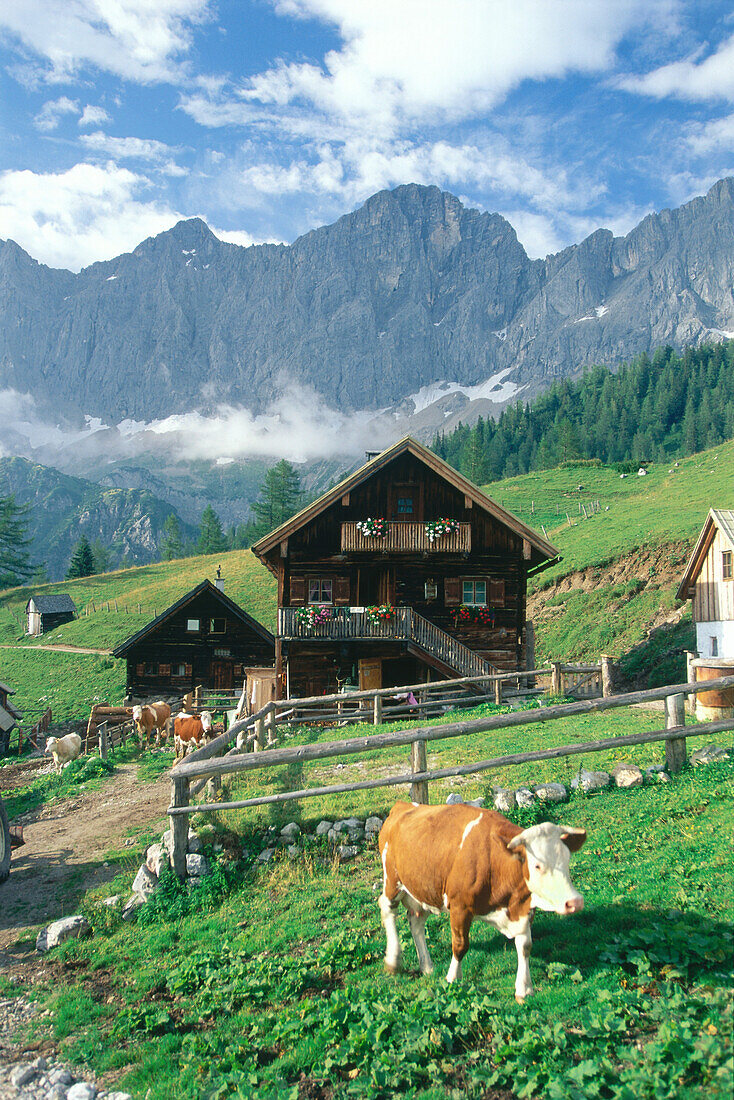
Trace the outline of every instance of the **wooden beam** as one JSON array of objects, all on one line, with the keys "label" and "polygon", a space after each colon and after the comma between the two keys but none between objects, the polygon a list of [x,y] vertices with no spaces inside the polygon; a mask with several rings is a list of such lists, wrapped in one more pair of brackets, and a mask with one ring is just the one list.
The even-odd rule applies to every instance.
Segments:
[{"label": "wooden beam", "polygon": [[472,497],[465,493],[464,498],[464,505],[466,510],[471,510],[473,507],[473,501]]},{"label": "wooden beam", "polygon": [[350,503],[350,493],[348,492],[341,497],[341,505],[344,507],[349,507]]},{"label": "wooden beam", "polygon": [[531,544],[528,539],[523,539],[523,556],[524,560],[530,560],[532,552]]},{"label": "wooden beam", "polygon": [[286,538],[280,542],[280,554],[282,558],[287,558],[288,554],[288,539]]}]

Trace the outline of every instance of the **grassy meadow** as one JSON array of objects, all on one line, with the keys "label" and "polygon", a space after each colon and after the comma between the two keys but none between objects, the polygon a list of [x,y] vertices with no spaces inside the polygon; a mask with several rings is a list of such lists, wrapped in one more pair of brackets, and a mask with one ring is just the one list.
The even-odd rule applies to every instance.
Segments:
[{"label": "grassy meadow", "polygon": [[[142,850],[108,853],[119,874],[113,882],[90,893],[82,905],[93,926],[93,938],[65,943],[24,990],[49,1013],[31,1025],[31,1042],[51,1035],[67,1059],[94,1068],[105,1086],[128,1090],[136,1100],[180,1098],[386,1098],[398,1094],[422,1100],[450,1097],[636,1100],[729,1098],[732,1087],[732,870],[728,839],[734,819],[734,764],[728,762],[682,773],[669,784],[572,798],[569,804],[551,809],[548,818],[587,828],[589,841],[572,860],[573,879],[587,901],[582,913],[568,920],[537,912],[531,966],[537,996],[520,1007],[514,1002],[515,946],[486,924],[474,923],[462,982],[448,987],[444,978],[451,957],[448,919],[429,918],[427,936],[437,975],[419,979],[405,916],[398,918],[407,971],[394,978],[382,973],[383,938],[377,904],[381,872],[374,847],[341,868],[315,840],[302,859],[263,867],[253,858],[269,837],[262,820],[242,821],[239,837],[222,830],[223,855],[208,849],[216,870],[190,891],[169,876],[132,926],[100,902],[104,895],[128,890]],[[535,819],[520,811],[516,819],[525,827]],[[21,991],[0,980],[3,996]]]}]

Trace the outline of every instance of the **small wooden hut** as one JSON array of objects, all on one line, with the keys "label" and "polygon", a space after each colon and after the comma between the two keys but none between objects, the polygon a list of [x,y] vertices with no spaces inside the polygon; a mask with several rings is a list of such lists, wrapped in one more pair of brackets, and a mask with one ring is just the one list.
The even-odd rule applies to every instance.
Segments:
[{"label": "small wooden hut", "polygon": [[274,639],[272,634],[209,580],[204,580],[113,651],[113,656],[127,660],[127,695],[141,699],[186,693],[197,686],[227,691],[241,687],[246,667],[263,665],[274,660]]},{"label": "small wooden hut", "polygon": [[0,753],[8,752],[10,734],[18,721],[22,720],[22,715],[8,698],[11,695],[16,694],[14,690],[0,682]]},{"label": "small wooden hut", "polygon": [[710,509],[676,595],[681,600],[692,599],[692,613],[696,629],[698,654],[702,657],[727,658],[734,659],[734,510]]},{"label": "small wooden hut", "polygon": [[48,594],[35,595],[31,597],[26,606],[26,612],[28,619],[27,634],[33,636],[39,636],[75,618],[77,609],[70,596],[65,593],[60,595]]}]

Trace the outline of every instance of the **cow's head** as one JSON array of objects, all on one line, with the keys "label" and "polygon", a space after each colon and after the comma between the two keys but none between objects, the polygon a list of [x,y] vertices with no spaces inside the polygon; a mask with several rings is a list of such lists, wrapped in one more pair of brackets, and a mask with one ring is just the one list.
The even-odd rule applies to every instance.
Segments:
[{"label": "cow's head", "polygon": [[545,823],[526,829],[509,842],[508,849],[523,861],[523,871],[535,907],[563,915],[579,912],[584,906],[583,898],[573,886],[569,873],[570,853],[579,849],[585,841],[587,835],[584,829]]},{"label": "cow's head", "polygon": [[45,752],[47,754],[51,754],[58,743],[58,738],[54,736],[47,738]]},{"label": "cow's head", "polygon": [[139,722],[142,717],[142,709],[143,709],[141,705],[135,705],[132,709],[132,717],[135,722]]},{"label": "cow's head", "polygon": [[203,731],[206,733],[210,732],[212,725],[212,716],[210,712],[206,711],[202,711],[200,718]]}]

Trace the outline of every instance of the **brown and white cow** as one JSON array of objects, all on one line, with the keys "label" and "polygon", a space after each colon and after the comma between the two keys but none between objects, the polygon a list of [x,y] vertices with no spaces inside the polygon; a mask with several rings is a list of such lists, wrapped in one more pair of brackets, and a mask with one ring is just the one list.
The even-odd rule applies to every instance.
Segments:
[{"label": "brown and white cow", "polygon": [[383,867],[383,890],[378,902],[387,939],[385,966],[392,974],[400,968],[401,950],[395,917],[399,902],[405,906],[422,974],[434,972],[425,937],[425,922],[429,913],[449,912],[452,937],[452,958],[446,979],[451,983],[461,977],[461,960],[468,950],[470,926],[475,918],[489,922],[515,943],[518,959],[515,995],[519,1002],[534,992],[530,976],[531,922],[535,907],[567,916],[583,909],[583,898],[574,888],[569,875],[570,852],[578,850],[586,839],[586,830],[546,823],[523,830],[498,813],[464,804],[433,806],[397,802],[380,831],[379,844]]},{"label": "brown and white cow", "polygon": [[173,723],[175,755],[176,761],[194,751],[204,743],[212,728],[212,717],[209,711],[203,711],[200,716],[189,715],[183,712],[176,716]]},{"label": "brown and white cow", "polygon": [[156,730],[155,742],[158,746],[165,737],[166,724],[171,714],[171,709],[169,705],[161,700],[153,704],[137,705],[132,708],[132,716],[139,735],[141,747],[148,745],[152,731]]}]

